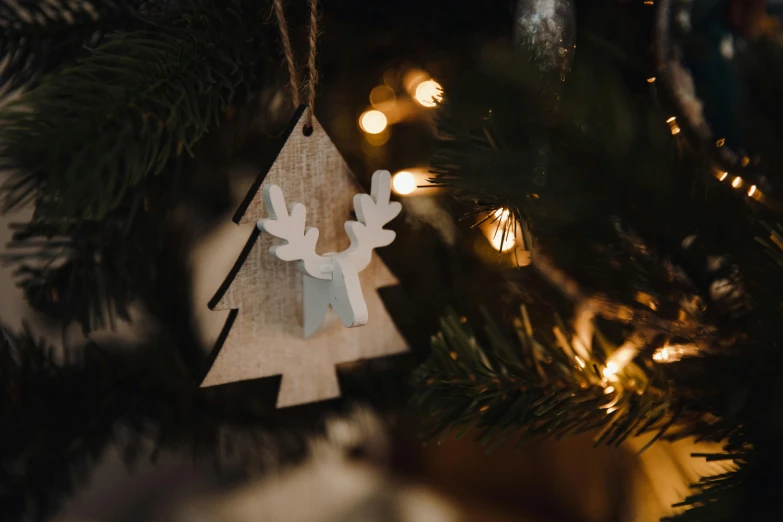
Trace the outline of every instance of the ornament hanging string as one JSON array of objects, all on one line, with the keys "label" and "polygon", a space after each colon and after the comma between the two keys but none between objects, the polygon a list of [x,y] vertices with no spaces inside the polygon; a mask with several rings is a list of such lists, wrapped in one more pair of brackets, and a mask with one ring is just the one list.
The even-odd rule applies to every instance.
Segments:
[{"label": "ornament hanging string", "polygon": [[[318,33],[318,0],[310,0],[309,38],[309,48],[307,66],[308,70],[307,91],[307,103],[308,111],[305,129],[312,129],[312,122],[316,89],[319,77],[316,65],[316,48]],[[288,29],[281,0],[274,0],[273,6],[280,32],[283,49],[289,72],[289,80],[292,92],[293,103],[297,108],[302,102],[298,74],[290,41]]]}]

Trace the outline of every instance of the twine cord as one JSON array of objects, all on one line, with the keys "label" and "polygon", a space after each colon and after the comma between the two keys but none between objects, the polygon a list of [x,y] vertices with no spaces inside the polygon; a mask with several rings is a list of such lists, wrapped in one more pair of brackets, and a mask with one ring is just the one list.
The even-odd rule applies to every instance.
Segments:
[{"label": "twine cord", "polygon": [[282,0],[274,0],[274,9],[278,24],[284,53],[288,67],[289,73],[289,78],[294,105],[298,107],[301,103],[301,98],[298,85],[298,75],[291,46],[287,25],[282,5]]},{"label": "twine cord", "polygon": [[314,109],[316,89],[319,77],[316,65],[316,46],[318,34],[318,0],[310,0],[310,14],[309,37],[309,44],[308,67],[309,74],[308,85],[308,116],[307,127],[312,128],[313,109]]},{"label": "twine cord", "polygon": [[[318,0],[310,0],[309,40],[309,48],[307,66],[308,70],[307,93],[307,104],[308,110],[305,130],[312,129],[316,89],[319,77],[318,71],[316,66],[318,29]],[[279,28],[283,50],[288,69],[290,86],[292,91],[292,99],[295,107],[299,107],[302,102],[299,77],[290,40],[288,28],[283,9],[282,0],[273,0],[273,7]]]}]

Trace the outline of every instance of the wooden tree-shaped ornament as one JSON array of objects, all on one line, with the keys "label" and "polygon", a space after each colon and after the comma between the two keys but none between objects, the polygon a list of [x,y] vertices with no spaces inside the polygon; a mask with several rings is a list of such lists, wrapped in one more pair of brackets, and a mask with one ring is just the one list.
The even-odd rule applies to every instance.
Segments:
[{"label": "wooden tree-shaped ornament", "polygon": [[[261,173],[233,218],[237,224],[258,223],[235,264],[209,305],[211,310],[231,310],[211,355],[211,364],[201,385],[209,386],[282,374],[277,407],[286,407],[333,398],[340,395],[335,366],[342,363],[405,352],[408,348],[375,290],[398,282],[378,256],[372,256],[372,248],[389,244],[395,234],[381,227],[399,212],[398,203],[388,203],[388,177],[374,175],[372,198],[365,193],[319,122],[313,117],[311,134],[305,135],[306,107],[298,109],[283,145],[269,171]],[[360,222],[350,221],[356,193],[356,214]],[[331,311],[325,314],[330,305],[338,309],[340,316]],[[348,329],[345,325],[358,326],[368,321],[366,326]],[[305,229],[305,221],[318,230]],[[284,201],[295,202],[288,210]]]}]

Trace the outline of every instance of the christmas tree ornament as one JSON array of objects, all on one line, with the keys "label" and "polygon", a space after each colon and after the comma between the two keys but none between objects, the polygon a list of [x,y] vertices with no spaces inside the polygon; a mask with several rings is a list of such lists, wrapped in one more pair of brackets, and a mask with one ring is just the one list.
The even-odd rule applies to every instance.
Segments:
[{"label": "christmas tree ornament", "polygon": [[571,0],[518,0],[515,11],[514,39],[517,46],[529,54],[531,59],[540,70],[546,73],[553,72],[558,74],[563,81],[570,70],[575,50],[574,44],[576,32],[576,19],[573,5]]},{"label": "christmas tree ornament", "polygon": [[[302,107],[297,113],[284,144],[270,170],[261,174],[233,218],[237,224],[256,224],[238,260],[208,306],[213,310],[231,311],[213,351],[213,360],[202,382],[203,387],[250,379],[282,375],[277,407],[284,407],[333,398],[340,394],[334,365],[408,351],[407,347],[375,289],[396,284],[397,280],[372,250],[392,243],[395,233],[382,227],[400,212],[400,203],[389,202],[390,183],[388,171],[374,174],[372,196],[365,194],[320,123]],[[295,203],[286,209],[285,198],[307,204]],[[317,254],[316,248],[338,254]],[[349,220],[353,208],[358,221]],[[305,132],[309,120],[313,132]],[[305,228],[305,220],[317,228]],[[362,328],[346,328],[369,323]],[[330,305],[336,312],[328,312]]]},{"label": "christmas tree ornament", "polygon": [[[381,170],[373,175],[371,195],[365,194],[332,141],[312,113],[318,73],[315,69],[316,1],[312,0],[308,94],[307,105],[300,105],[286,133],[280,138],[283,144],[270,168],[260,174],[234,216],[235,224],[256,224],[238,260],[209,304],[210,309],[231,311],[210,357],[211,362],[201,385],[208,386],[264,377],[282,376],[277,402],[279,408],[339,397],[340,393],[335,366],[342,363],[405,352],[408,348],[375,290],[398,282],[381,260],[372,255],[373,249],[391,244],[396,233],[383,227],[400,212],[401,204],[390,201],[390,173]],[[274,1],[291,78],[294,103],[300,103],[299,88],[280,0]],[[286,208],[286,199],[296,202]],[[354,209],[357,220],[349,220]],[[319,255],[316,249],[332,252]]]}]

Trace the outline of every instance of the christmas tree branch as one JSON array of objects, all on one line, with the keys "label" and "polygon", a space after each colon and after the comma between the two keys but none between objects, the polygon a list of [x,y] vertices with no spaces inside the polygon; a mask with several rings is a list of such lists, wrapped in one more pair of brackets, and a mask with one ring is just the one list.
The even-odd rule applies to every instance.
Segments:
[{"label": "christmas tree branch", "polygon": [[676,522],[727,522],[736,519],[739,513],[748,520],[764,520],[770,513],[769,499],[764,499],[763,493],[751,490],[753,483],[760,485],[765,482],[771,484],[778,479],[760,459],[758,453],[745,440],[746,434],[740,431],[732,436],[726,444],[723,453],[693,454],[692,457],[705,459],[709,462],[728,461],[731,469],[723,473],[703,477],[696,483],[691,485],[693,493],[672,507],[678,512],[673,516],[664,518],[663,521]]},{"label": "christmas tree branch", "polygon": [[165,20],[149,24],[147,29],[111,35],[73,65],[51,76],[35,90],[27,94],[0,114],[2,125],[2,148],[0,152],[5,167],[18,173],[4,188],[6,210],[31,201],[36,203],[35,220],[49,224],[54,232],[65,232],[84,219],[100,220],[122,203],[127,192],[149,176],[161,173],[170,159],[192,151],[192,147],[219,119],[238,88],[249,80],[253,69],[253,45],[238,13],[228,9],[193,7]]},{"label": "christmas tree branch", "polygon": [[176,174],[182,168],[182,155],[192,153],[194,144],[216,125],[239,90],[249,88],[265,50],[257,23],[250,23],[262,7],[230,2],[216,7],[193,1],[170,6],[153,17],[139,18],[140,30],[110,34],[73,64],[47,77],[39,87],[27,93],[0,112],[0,164],[13,173],[1,190],[6,211],[31,203],[36,207],[31,223],[17,228],[11,254],[4,259],[18,264],[19,283],[34,306],[56,314],[66,321],[77,320],[86,332],[112,322],[112,316],[127,317],[127,304],[154,284],[156,272],[154,265],[164,244],[163,223],[181,187]]},{"label": "christmas tree branch", "polygon": [[77,2],[53,1],[19,0],[0,4],[0,56],[4,57],[5,63],[0,73],[0,96],[17,90],[35,86],[41,76],[82,53],[84,46],[94,46],[103,34],[126,27],[133,21],[141,0],[97,0]]},{"label": "christmas tree branch", "polygon": [[[134,343],[115,341],[57,352],[43,340],[36,338],[26,324],[19,334],[0,327],[0,409],[5,423],[0,438],[3,451],[0,460],[0,500],[5,520],[48,520],[65,498],[79,484],[88,480],[93,466],[109,448],[115,448],[129,467],[144,458],[154,459],[163,448],[212,459],[220,466],[235,466],[249,470],[256,466],[263,466],[270,447],[275,447],[274,431],[281,421],[273,422],[274,405],[236,399],[248,390],[203,390],[194,385],[171,340],[165,335]],[[293,444],[289,435],[288,448]]]},{"label": "christmas tree branch", "polygon": [[16,265],[14,272],[18,285],[23,288],[26,298],[36,309],[54,317],[66,324],[77,322],[85,333],[98,329],[115,326],[115,318],[129,320],[129,306],[135,299],[148,294],[153,287],[159,273],[158,265],[160,232],[157,221],[165,216],[161,213],[145,213],[132,219],[119,212],[115,212],[103,221],[85,221],[69,235],[51,237],[47,228],[28,223],[14,226],[17,230],[3,257],[4,262]]},{"label": "christmas tree branch", "polygon": [[[778,511],[777,493],[783,481],[780,433],[781,402],[777,376],[780,364],[783,229],[768,227],[759,235],[759,223],[781,221],[771,178],[753,187],[746,171],[735,169],[740,185],[723,182],[729,173],[717,175],[709,151],[690,147],[667,107],[661,105],[660,91],[637,58],[647,53],[635,35],[611,22],[612,12],[582,23],[574,67],[562,87],[550,89],[525,67],[525,59],[487,53],[477,65],[460,69],[459,82],[444,85],[444,101],[439,110],[439,134],[431,163],[435,183],[450,187],[460,200],[475,207],[467,216],[481,222],[506,220],[507,230],[522,223],[533,238],[530,267],[574,309],[573,331],[559,323],[552,338],[533,333],[523,312],[518,345],[492,332],[476,335],[449,315],[432,344],[432,354],[416,375],[416,399],[429,421],[424,435],[429,439],[475,428],[482,443],[493,444],[520,430],[524,437],[559,436],[595,428],[596,439],[619,443],[627,437],[655,429],[654,440],[693,437],[699,440],[726,441],[725,454],[709,457],[733,462],[740,468],[732,474],[704,478],[680,507],[690,508],[676,519],[697,521],[765,520]],[[772,167],[780,161],[771,144],[780,139],[774,115],[780,99],[748,100],[758,108],[755,142],[763,145],[762,161]],[[775,91],[769,67],[757,67],[781,52],[763,48],[752,78],[760,92]],[[622,345],[616,349],[593,333],[595,321]],[[551,301],[546,289],[527,300]],[[617,389],[627,392],[614,404]],[[639,374],[623,375],[630,368]]]},{"label": "christmas tree branch", "polygon": [[573,344],[573,338],[561,324],[555,328],[555,337],[549,339],[535,334],[523,308],[523,315],[516,328],[520,344],[509,342],[489,318],[485,336],[490,346],[485,349],[465,323],[453,314],[443,317],[440,334],[433,338],[431,356],[415,374],[415,404],[425,412],[429,423],[424,436],[427,441],[438,436],[442,439],[455,431],[457,439],[473,428],[478,430],[477,440],[493,449],[521,430],[520,443],[539,437],[559,438],[593,429],[601,429],[596,436],[596,443],[620,444],[629,437],[657,429],[654,441],[662,436],[681,414],[670,387],[658,377],[649,378],[644,370],[629,361],[620,368],[612,365],[612,352],[607,342],[598,338],[607,352],[598,352],[589,359],[577,355],[579,348]]}]

